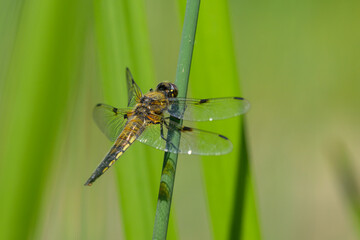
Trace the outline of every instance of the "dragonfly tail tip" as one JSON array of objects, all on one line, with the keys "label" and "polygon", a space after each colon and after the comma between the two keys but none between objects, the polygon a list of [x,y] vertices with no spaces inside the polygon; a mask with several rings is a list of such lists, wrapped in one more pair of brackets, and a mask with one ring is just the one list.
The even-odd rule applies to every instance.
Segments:
[{"label": "dragonfly tail tip", "polygon": [[90,178],[84,185],[85,186],[92,186],[92,182]]}]

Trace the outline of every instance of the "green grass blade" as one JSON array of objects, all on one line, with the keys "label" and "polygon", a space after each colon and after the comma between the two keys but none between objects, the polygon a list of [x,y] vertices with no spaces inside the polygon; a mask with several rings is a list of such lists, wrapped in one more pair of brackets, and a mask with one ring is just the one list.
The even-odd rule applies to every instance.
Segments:
[{"label": "green grass blade", "polygon": [[237,168],[235,183],[234,194],[233,208],[232,213],[232,218],[229,233],[229,239],[261,239],[259,224],[256,213],[257,212],[255,203],[254,198],[254,193],[252,188],[251,175],[251,169],[249,156],[247,143],[245,118],[243,118],[242,126],[240,135],[241,135],[240,145],[239,147],[240,151],[238,156],[239,162]]},{"label": "green grass blade", "polygon": [[245,123],[243,121],[243,127],[240,134],[242,135],[240,149],[239,161],[237,173],[236,179],[237,178],[235,187],[234,192],[234,196],[232,218],[230,232],[229,230],[230,235],[229,239],[241,239],[242,234],[243,230],[243,226],[245,202],[245,198],[246,192],[247,182],[249,171],[249,163],[247,147],[245,132],[245,126],[244,128]]},{"label": "green grass blade", "polygon": [[[251,173],[250,171],[244,184],[238,181],[238,168],[243,169],[239,165],[241,150],[242,142],[241,125],[241,118],[234,118],[228,120],[199,124],[199,128],[207,129],[211,128],[212,131],[220,133],[228,137],[233,143],[234,147],[233,152],[224,156],[208,157],[202,157],[203,161],[203,167],[210,221],[213,232],[214,239],[225,239],[231,237],[231,227],[240,224],[245,224],[242,226],[237,226],[242,228],[241,236],[255,236],[257,239],[260,235],[260,229],[257,218],[257,212]],[[197,80],[191,82],[190,87],[192,97],[201,98],[233,96],[242,96],[246,98],[246,95],[241,95],[238,73],[234,51],[232,32],[230,25],[230,18],[228,10],[228,3],[223,1],[222,2],[209,0],[202,4],[202,10],[199,20],[199,26],[197,34],[196,51],[193,57],[193,66],[196,67],[191,73],[191,78]],[[245,203],[241,220],[233,218],[234,205]],[[245,184],[244,195],[241,194],[240,199],[236,197],[236,190],[239,185]]]},{"label": "green grass blade", "polygon": [[[186,97],[191,64],[198,16],[200,4],[200,0],[188,0],[187,2],[181,42],[175,82],[179,91],[178,97]],[[168,225],[175,177],[178,154],[170,153],[165,153],[164,157],[164,161],[160,185],[154,228],[153,233],[153,239],[166,239]],[[172,138],[171,139],[171,144],[178,147],[180,139]],[[180,119],[179,124],[183,123]],[[169,136],[171,136],[171,132],[169,132]]]},{"label": "green grass blade", "polygon": [[[62,130],[67,111],[69,96],[73,86],[77,84],[77,77],[80,60],[78,52],[82,50],[77,47],[83,45],[83,15],[77,12],[84,8],[83,1],[79,1],[74,4],[70,1],[13,1],[16,6],[8,5],[16,14],[10,26],[15,22],[16,29],[4,29],[7,23],[2,22],[0,31],[2,35],[10,38],[8,42],[12,42],[13,48],[5,54],[6,59],[0,62],[8,61],[6,65],[2,65],[6,70],[6,74],[2,75],[0,92],[1,98],[0,106],[2,114],[0,121],[0,180],[3,184],[0,189],[0,239],[32,239],[40,223],[39,218],[42,206],[44,190],[49,178],[49,171],[53,163],[57,142]],[[10,46],[5,43],[6,47]]]}]

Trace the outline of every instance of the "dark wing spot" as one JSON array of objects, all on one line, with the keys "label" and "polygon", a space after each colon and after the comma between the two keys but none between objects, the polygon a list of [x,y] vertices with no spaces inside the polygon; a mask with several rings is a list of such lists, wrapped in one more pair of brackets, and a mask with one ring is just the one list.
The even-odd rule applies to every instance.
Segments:
[{"label": "dark wing spot", "polygon": [[199,104],[205,103],[209,101],[209,99],[201,99],[199,102]]},{"label": "dark wing spot", "polygon": [[124,119],[127,119],[128,117],[128,115],[126,114],[124,114]]},{"label": "dark wing spot", "polygon": [[97,107],[102,106],[102,105],[103,104],[99,103],[95,106]]},{"label": "dark wing spot", "polygon": [[219,134],[219,138],[220,137],[226,140],[230,140],[228,138],[224,136]]},{"label": "dark wing spot", "polygon": [[234,99],[239,100],[244,100],[244,98],[240,97],[234,97]]},{"label": "dark wing spot", "polygon": [[112,110],[116,115],[117,113],[117,111],[118,109],[114,107]]},{"label": "dark wing spot", "polygon": [[193,129],[189,127],[184,126],[182,129],[184,131],[192,131]]}]

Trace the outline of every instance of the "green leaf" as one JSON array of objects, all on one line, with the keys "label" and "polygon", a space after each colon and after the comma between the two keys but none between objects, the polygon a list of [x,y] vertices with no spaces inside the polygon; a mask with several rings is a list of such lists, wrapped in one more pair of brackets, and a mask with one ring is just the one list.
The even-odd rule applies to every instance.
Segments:
[{"label": "green leaf", "polygon": [[[215,239],[225,239],[230,237],[234,234],[240,237],[239,234],[234,233],[235,226],[241,229],[241,237],[246,239],[252,236],[256,239],[260,238],[260,229],[257,218],[256,202],[252,182],[251,165],[248,158],[244,153],[242,147],[242,141],[246,142],[246,139],[242,137],[241,118],[234,118],[229,120],[219,121],[198,125],[205,129],[211,127],[211,131],[218,132],[226,136],[232,141],[234,148],[232,153],[223,156],[203,157],[203,168],[210,214],[210,220]],[[211,1],[202,2],[201,12],[199,19],[197,37],[193,59],[193,70],[190,76],[192,80],[190,85],[191,97],[202,98],[238,96],[245,97],[241,93],[232,37],[227,2]],[[242,180],[238,180],[245,176],[238,176],[244,166],[239,166],[239,164],[249,163],[247,177]],[[244,191],[240,195],[236,195],[239,187],[243,187]],[[241,214],[241,218],[234,218],[234,214]],[[238,203],[243,205],[240,210],[236,207]]]},{"label": "green leaf", "polygon": [[1,23],[2,44],[1,48],[7,48],[5,56],[1,54],[2,80],[0,92],[1,99],[0,106],[2,110],[0,121],[0,179],[3,184],[0,190],[0,239],[29,239],[34,237],[39,220],[43,199],[44,190],[49,178],[49,173],[54,162],[54,156],[59,137],[63,129],[69,101],[69,95],[77,85],[82,48],[77,47],[83,45],[84,39],[84,23],[82,19],[87,15],[85,11],[80,18],[78,13],[84,6],[82,0],[75,3],[68,1],[8,1],[5,9],[0,11],[10,10]]}]

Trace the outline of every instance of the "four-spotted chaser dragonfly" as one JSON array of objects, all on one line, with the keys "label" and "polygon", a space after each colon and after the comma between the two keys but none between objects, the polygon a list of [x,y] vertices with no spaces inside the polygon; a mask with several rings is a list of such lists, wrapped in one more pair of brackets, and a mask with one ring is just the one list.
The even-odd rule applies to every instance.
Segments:
[{"label": "four-spotted chaser dragonfly", "polygon": [[[89,186],[99,177],[112,166],[117,159],[124,153],[135,140],[137,140],[154,148],[169,152],[190,154],[207,155],[219,155],[229,153],[232,149],[232,143],[224,136],[219,134],[183,126],[170,119],[170,116],[180,119],[192,121],[209,121],[228,118],[243,114],[249,110],[249,102],[243,98],[237,97],[203,99],[177,98],[178,91],[176,85],[171,83],[165,82],[158,84],[155,90],[150,89],[147,94],[143,95],[140,89],[134,80],[128,68],[126,68],[126,74],[128,89],[128,108],[118,108],[103,104],[97,104],[94,109],[94,119],[98,126],[102,131],[110,140],[115,142],[108,153],[85,184]],[[180,143],[179,147],[172,147],[167,139],[168,133],[180,137]]]}]

